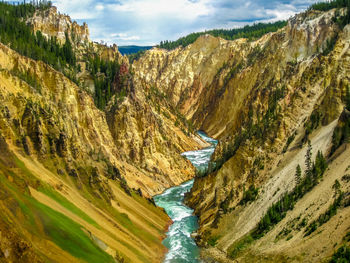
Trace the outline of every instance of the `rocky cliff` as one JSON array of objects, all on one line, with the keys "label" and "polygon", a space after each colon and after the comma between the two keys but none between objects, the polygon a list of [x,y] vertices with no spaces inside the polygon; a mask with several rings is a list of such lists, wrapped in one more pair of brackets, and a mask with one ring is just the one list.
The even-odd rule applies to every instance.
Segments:
[{"label": "rocky cliff", "polygon": [[[90,96],[80,90],[77,86],[62,75],[43,63],[20,56],[1,44],[0,58],[1,70],[1,139],[2,143],[1,160],[1,205],[2,209],[1,232],[1,249],[3,259],[16,261],[21,258],[25,261],[41,262],[47,260],[62,260],[61,256],[75,263],[80,256],[74,247],[81,246],[93,255],[103,257],[108,261],[112,259],[107,255],[132,262],[150,260],[161,255],[163,250],[159,238],[168,221],[167,217],[159,210],[131,190],[124,179],[134,172],[134,168],[130,168],[118,159],[119,154],[103,113],[96,108]],[[141,215],[146,211],[150,216],[145,226]],[[36,79],[36,85],[32,86],[27,83],[29,75]],[[64,235],[70,236],[70,245],[65,245]],[[144,240],[135,234],[136,230],[144,233]],[[84,234],[81,229],[89,234]]]},{"label": "rocky cliff", "polygon": [[166,189],[194,177],[194,167],[179,153],[205,146],[204,142],[187,131],[183,123],[175,124],[176,117],[174,112],[158,104],[162,97],[157,94],[145,94],[140,86],[134,85],[130,74],[125,74],[125,89],[127,93],[121,96],[119,92],[112,98],[105,111],[98,110],[90,93],[82,80],[90,80],[89,85],[94,85],[92,72],[87,69],[86,55],[91,54],[107,61],[117,60],[128,71],[128,59],[120,55],[116,46],[109,47],[89,41],[87,25],[79,26],[68,17],[57,13],[55,8],[38,12],[27,22],[48,37],[56,36],[64,42],[65,31],[73,44],[73,48],[82,67],[78,77],[79,86],[47,64],[23,56],[0,43],[0,204],[2,215],[0,221],[0,261],[13,262],[82,262],[160,262],[166,250],[161,243],[170,220],[162,210],[156,207],[150,197]]},{"label": "rocky cliff", "polygon": [[[220,140],[208,170],[197,178],[187,200],[199,218],[200,228],[194,236],[201,247],[203,259],[208,262],[318,262],[329,257],[343,244],[349,242],[349,151],[347,145],[349,129],[349,107],[344,110],[349,84],[350,26],[340,26],[339,19],[344,13],[344,9],[323,12],[311,10],[290,19],[286,27],[255,40],[241,39],[230,41],[208,35],[202,36],[193,44],[170,51],[156,48],[148,51],[130,66],[126,57],[121,56],[116,46],[111,47],[90,42],[86,25],[80,26],[53,8],[38,12],[26,22],[47,37],[57,37],[62,44],[70,40],[80,68],[61,65],[55,70],[47,64],[24,57],[0,44],[0,206],[3,215],[0,219],[0,260],[32,262],[58,261],[81,262],[160,262],[165,251],[161,241],[169,220],[163,211],[155,207],[149,197],[193,177],[195,170],[180,153],[207,145],[193,133],[197,128]],[[118,73],[112,81],[114,92],[102,110],[97,109],[94,95],[96,80],[105,80],[107,74],[92,69],[93,58],[118,62]],[[64,76],[61,72],[74,79],[77,85]],[[299,176],[296,169],[298,164],[302,167]]]},{"label": "rocky cliff", "polygon": [[[146,196],[151,196],[171,186],[176,185],[193,177],[194,171],[190,163],[180,156],[181,152],[205,145],[198,137],[184,135],[185,130],[175,126],[175,121],[170,121],[174,118],[174,113],[164,108],[160,109],[158,105],[148,103],[147,98],[158,100],[157,94],[150,94],[146,96],[143,92],[143,87],[135,84],[129,72],[129,64],[128,59],[120,54],[116,45],[109,46],[92,42],[89,38],[87,24],[79,25],[68,16],[59,13],[56,7],[51,7],[45,10],[37,10],[31,18],[27,19],[27,23],[31,25],[34,31],[38,30],[48,37],[57,37],[63,42],[68,38],[72,43],[78,62],[81,66],[81,72],[76,75],[80,88],[93,94],[95,90],[94,76],[89,67],[90,62],[88,58],[92,56],[97,57],[102,61],[117,61],[120,66],[120,75],[116,81],[126,83],[115,88],[116,95],[112,98],[106,111],[106,119],[109,131],[105,130],[103,133],[113,136],[113,139],[105,144],[113,148],[113,155],[118,155],[118,158],[129,164],[128,170],[133,172],[126,172],[125,176],[131,187],[140,188]],[[99,77],[104,73],[95,72]],[[125,94],[121,96],[122,89]],[[164,117],[164,113],[168,118]]]},{"label": "rocky cliff", "polygon": [[55,6],[49,8],[44,10],[37,10],[32,17],[27,20],[27,23],[30,24],[34,32],[39,31],[45,36],[56,37],[63,44],[66,40],[66,34],[70,37],[74,36],[77,42],[82,43],[86,42],[90,42],[89,35],[89,30],[87,24],[79,25],[76,21],[72,21],[70,17],[64,14],[60,14]]},{"label": "rocky cliff", "polygon": [[[148,51],[139,61],[134,63],[135,82],[145,87],[152,86],[163,92],[174,107],[190,120],[197,129],[201,129],[220,141],[212,160],[207,176],[196,179],[188,201],[199,217],[200,227],[197,242],[204,247],[203,254],[208,261],[217,260],[224,262],[239,258],[239,262],[274,261],[290,260],[315,262],[332,254],[345,235],[348,227],[349,210],[343,206],[342,212],[326,224],[323,229],[336,233],[333,239],[329,239],[326,233],[305,238],[302,233],[306,227],[292,228],[291,224],[315,220],[325,211],[334,197],[332,186],[336,180],[341,183],[341,190],[348,194],[349,183],[341,179],[350,163],[341,161],[333,161],[325,175],[325,180],[314,188],[310,194],[296,203],[296,208],[267,235],[257,241],[238,243],[255,229],[270,206],[292,191],[296,183],[294,174],[298,163],[305,172],[306,141],[310,139],[314,156],[319,151],[328,156],[332,143],[333,132],[344,105],[344,98],[349,82],[349,26],[338,27],[336,16],[341,16],[345,10],[334,10],[326,12],[312,10],[291,18],[286,27],[275,33],[268,34],[256,41],[250,42],[246,39],[228,41],[207,35],[199,38],[194,44],[171,51],[156,49]],[[291,234],[283,241],[278,234],[284,229]],[[348,152],[342,152],[336,160],[347,160]],[[314,245],[328,242],[325,247]],[[341,225],[341,229],[337,229],[336,225]],[[240,247],[236,255],[236,246]]]}]

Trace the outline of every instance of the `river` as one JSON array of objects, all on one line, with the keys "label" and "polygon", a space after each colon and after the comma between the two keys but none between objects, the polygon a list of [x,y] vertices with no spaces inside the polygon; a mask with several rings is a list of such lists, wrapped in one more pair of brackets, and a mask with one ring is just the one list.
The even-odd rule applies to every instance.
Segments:
[{"label": "river", "polygon": [[[181,185],[167,189],[164,193],[154,197],[155,203],[160,207],[164,208],[166,212],[172,220],[173,224],[169,228],[166,239],[164,239],[163,243],[168,249],[164,262],[167,263],[193,263],[200,262],[199,257],[199,249],[194,241],[191,237],[191,233],[198,229],[197,217],[193,215],[193,210],[185,205],[183,202],[185,193],[189,192],[193,185],[193,180],[186,182]],[[201,170],[207,168],[211,156],[214,151],[217,144],[217,141],[209,137],[204,132],[198,132],[199,137],[200,136],[206,141],[211,144],[211,146],[200,150],[185,152],[182,155],[189,159],[196,168]]]}]

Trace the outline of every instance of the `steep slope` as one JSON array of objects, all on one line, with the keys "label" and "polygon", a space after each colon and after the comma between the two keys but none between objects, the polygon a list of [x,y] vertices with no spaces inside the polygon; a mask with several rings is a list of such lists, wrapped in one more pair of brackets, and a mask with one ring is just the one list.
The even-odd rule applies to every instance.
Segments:
[{"label": "steep slope", "polygon": [[[195,237],[207,262],[277,262],[317,262],[329,257],[341,244],[349,242],[349,152],[347,145],[349,122],[349,109],[344,109],[350,74],[350,25],[340,26],[339,19],[347,10],[341,9],[324,12],[311,10],[290,19],[286,27],[252,42],[245,39],[230,41],[205,35],[189,46],[169,51],[156,48],[148,51],[129,68],[127,58],[120,55],[117,48],[90,42],[86,25],[80,26],[52,7],[37,12],[25,21],[35,30],[39,30],[45,38],[55,37],[77,57],[65,65],[53,64],[57,70],[42,62],[24,57],[0,43],[0,207],[3,215],[0,219],[0,261],[68,262],[160,262],[165,251],[161,243],[169,218],[147,198],[194,177],[195,170],[180,153],[207,145],[192,133],[196,129],[202,129],[220,141],[207,171],[197,177],[187,200],[199,217],[200,227]],[[294,176],[298,163],[302,171],[300,176]],[[329,160],[327,171],[323,155]],[[63,73],[79,85],[69,80]]]},{"label": "steep slope", "polygon": [[237,52],[236,56],[245,51],[240,50],[242,40],[232,42],[210,36],[209,34],[201,37],[193,44],[185,48],[178,48],[172,51],[168,51],[155,48],[146,52],[146,54],[133,64],[133,69],[135,73],[134,84],[149,88],[153,86],[163,92],[173,107],[178,109],[186,118],[191,119],[195,112],[199,111],[199,107],[206,107],[205,103],[206,97],[215,97],[212,93],[216,94],[216,90],[209,87],[212,82],[219,69],[234,55],[233,52]]},{"label": "steep slope", "polygon": [[150,104],[148,100],[159,101],[158,94],[150,94],[146,97],[139,86],[135,86],[129,72],[127,58],[122,56],[115,45],[111,47],[93,42],[89,40],[87,24],[80,26],[71,21],[70,17],[59,13],[54,6],[44,11],[37,10],[32,18],[27,19],[33,30],[39,30],[45,35],[52,37],[60,37],[63,43],[67,36],[73,44],[82,71],[78,74],[79,86],[93,95],[96,90],[95,85],[101,77],[106,78],[102,72],[94,73],[87,69],[94,67],[89,59],[92,55],[99,58],[102,66],[102,61],[117,61],[121,68],[112,83],[111,91],[116,95],[111,99],[106,109],[107,121],[120,158],[127,163],[132,172],[126,179],[133,188],[141,188],[143,193],[148,196],[158,193],[171,186],[176,185],[193,177],[194,171],[189,162],[179,155],[181,152],[205,145],[198,137],[185,135],[185,130],[174,126],[174,121],[168,121],[174,118],[174,113],[165,108],[160,109],[159,105]]},{"label": "steep slope", "polygon": [[[1,159],[1,189],[2,193],[1,244],[2,257],[8,260],[18,260],[28,254],[29,260],[47,260],[62,262],[59,257],[68,257],[74,263],[79,257],[84,261],[93,261],[94,256],[102,256],[109,260],[104,251],[116,258],[132,262],[149,262],[160,261],[164,248],[160,241],[169,219],[164,213],[129,188],[124,178],[130,178],[130,185],[141,188],[134,178],[135,168],[118,160],[119,154],[103,113],[95,107],[91,97],[62,75],[43,63],[20,56],[2,44],[0,48],[1,82],[1,140],[2,144]],[[38,84],[35,89],[26,82],[28,76],[35,77]],[[81,254],[77,248],[86,249],[87,255]],[[61,240],[68,236],[71,243],[66,243]],[[29,223],[22,224],[23,219]],[[87,257],[91,253],[91,259]]]},{"label": "steep slope", "polygon": [[[337,32],[331,19],[333,11],[317,15],[311,13],[306,17],[302,14],[290,20],[284,32],[273,34],[266,44],[269,50],[272,46],[276,48],[264,53],[264,57],[256,61],[252,68],[246,69],[235,77],[232,92],[238,92],[234,87],[242,83],[252,83],[246,88],[252,88],[251,92],[243,94],[241,101],[238,105],[238,110],[230,115],[237,116],[235,120],[239,119],[238,126],[244,129],[233,128],[234,140],[227,136],[226,143],[222,143],[214,157],[218,172],[199,180],[193,190],[193,197],[197,191],[204,195],[203,190],[208,189],[207,202],[200,201],[200,208],[196,206],[197,211],[201,211],[201,220],[206,221],[209,225],[215,217],[207,218],[218,213],[220,207],[225,200],[229,207],[237,205],[243,194],[245,185],[247,190],[249,185],[259,186],[266,183],[269,178],[285,174],[279,171],[278,164],[284,157],[282,153],[286,146],[287,139],[297,132],[301,145],[305,141],[311,129],[327,125],[339,117],[342,110],[341,98],[346,90],[349,73],[347,57],[348,51],[348,26],[340,34],[332,52],[327,56],[316,53],[317,47],[327,46],[327,37]],[[298,163],[302,164],[304,160],[294,161],[294,167],[285,173],[286,178],[277,183],[275,188],[283,189],[281,183],[290,180],[281,192],[268,202],[271,203],[279,199],[283,193],[292,187],[291,183],[293,171]],[[315,155],[319,149],[327,155],[334,126],[329,129],[327,146],[326,135],[322,141],[324,146],[313,145]],[[288,64],[288,60],[293,59],[288,52],[295,52],[298,46],[298,56],[293,66]],[[228,106],[230,97],[235,96],[228,91],[223,98],[223,104]],[[282,87],[276,90],[280,95],[273,91],[273,86]],[[227,180],[234,184],[227,188]],[[313,33],[313,37],[310,41],[309,30]],[[231,190],[233,190],[233,198],[229,200]],[[222,160],[228,160],[220,167]],[[277,63],[266,63],[273,60]],[[209,207],[214,210],[209,212]],[[260,209],[262,215],[265,212]],[[252,117],[253,121],[248,123]]]},{"label": "steep slope", "polygon": [[[328,233],[334,233],[332,240],[326,235],[313,236],[307,239],[303,237],[304,226],[293,228],[294,224],[301,224],[300,215],[305,214],[304,223],[312,221],[325,211],[334,197],[331,188],[335,179],[340,180],[341,174],[336,166],[324,175],[329,177],[327,195],[324,188],[318,186],[312,191],[307,206],[303,198],[296,206],[291,215],[277,225],[276,230],[252,245],[245,244],[244,236],[255,228],[270,206],[294,188],[295,182],[294,176],[296,166],[305,162],[304,158],[306,149],[299,150],[298,146],[303,144],[311,130],[320,126],[319,137],[312,135],[311,140],[314,156],[320,149],[325,155],[329,152],[334,126],[330,123],[338,117],[343,107],[341,101],[349,80],[348,44],[349,40],[348,27],[340,34],[332,52],[324,57],[309,51],[327,45],[326,38],[318,44],[312,40],[320,41],[322,37],[330,35],[337,30],[324,25],[324,20],[318,17],[312,19],[299,16],[287,24],[285,41],[276,44],[277,50],[271,50],[271,56],[256,64],[257,75],[246,72],[247,76],[240,75],[235,78],[235,86],[255,80],[249,87],[254,88],[261,86],[280,85],[288,89],[278,104],[278,119],[266,120],[272,124],[260,126],[258,113],[253,125],[247,123],[249,116],[254,115],[265,105],[270,105],[271,100],[266,98],[265,103],[260,102],[264,89],[254,96],[245,96],[238,102],[240,110],[234,114],[241,119],[237,127],[244,126],[243,130],[233,128],[233,133],[238,130],[239,134],[234,140],[228,138],[226,144],[221,144],[214,158],[215,163],[222,163],[222,159],[227,160],[218,171],[205,178],[197,180],[193,191],[191,203],[196,208],[202,223],[201,233],[205,240],[212,238],[217,239],[217,247],[235,258],[241,256],[237,251],[249,246],[248,251],[239,260],[244,262],[255,261],[289,261],[316,262],[332,254],[336,245],[343,239],[348,228],[346,217],[350,216],[348,210],[341,211],[344,219],[335,218],[324,226]],[[258,198],[250,205],[240,205],[250,185],[260,187]],[[297,52],[291,68],[283,68],[283,61],[288,61],[288,54],[290,52]],[[288,146],[287,141],[291,142],[298,133],[293,154],[282,154]],[[280,233],[288,233],[292,227],[292,233],[286,235],[287,240],[279,241]],[[345,193],[349,191],[347,182],[342,181]],[[320,201],[320,193],[324,193],[324,200]],[[349,153],[343,153],[342,158],[347,158]],[[337,225],[341,225],[343,230],[337,230]],[[209,253],[217,255],[217,249]],[[225,105],[230,103],[228,95]],[[265,123],[264,115],[259,115]],[[213,126],[216,132],[222,132]],[[310,27],[313,38],[309,35]],[[227,133],[227,125],[223,133]],[[242,131],[248,132],[241,136]],[[315,245],[323,244],[322,248]],[[272,41],[278,36],[272,36]],[[205,194],[202,189],[208,189]],[[322,13],[321,18],[327,15]],[[281,57],[278,52],[283,52]],[[267,61],[277,61],[272,63]]]},{"label": "steep slope", "polygon": [[[239,261],[288,261],[308,261],[315,262],[332,254],[336,246],[342,242],[343,230],[348,228],[346,219],[350,212],[342,202],[341,219],[337,216],[325,224],[324,229],[337,232],[334,238],[314,254],[306,253],[315,243],[325,241],[326,235],[314,235],[305,239],[302,233],[307,225],[291,230],[299,237],[275,242],[268,241],[277,236],[275,230],[256,242],[238,243],[249,233],[254,230],[271,205],[293,190],[296,181],[294,176],[296,167],[300,163],[304,174],[306,143],[310,138],[314,156],[319,150],[327,157],[332,146],[333,131],[344,106],[344,100],[349,81],[349,25],[343,27],[336,22],[345,13],[345,9],[335,9],[325,12],[311,10],[290,19],[286,27],[275,33],[268,34],[253,43],[245,39],[228,41],[206,35],[201,37],[191,45],[170,51],[155,49],[149,51],[133,65],[135,85],[154,87],[165,94],[173,107],[193,122],[194,127],[205,130],[208,134],[220,140],[207,174],[196,179],[188,201],[199,217],[200,226],[197,243],[207,248],[202,251],[207,260],[229,261],[240,256],[235,248],[249,247]],[[349,189],[348,181],[340,180],[346,167],[332,164],[338,160],[345,160],[349,155],[347,151],[340,154],[330,165],[329,171],[324,174],[327,183],[322,182],[311,190],[309,198],[306,202],[304,196],[289,215],[275,227],[280,230],[284,228],[288,230],[293,218],[297,218],[302,210],[306,215],[309,223],[325,211],[334,198],[330,189],[336,179],[341,183],[341,189],[347,196]],[[335,222],[341,223],[341,230],[335,230]],[[306,212],[307,204],[314,203],[314,207]],[[290,245],[297,246],[298,250],[288,249]],[[322,192],[323,202],[318,199]],[[211,249],[209,243],[217,247]]]},{"label": "steep slope", "polygon": [[[93,263],[96,258],[104,258],[104,262],[112,261],[112,257],[122,262],[159,262],[165,251],[161,241],[169,219],[164,212],[142,197],[158,193],[171,186],[193,177],[194,173],[192,166],[179,154],[184,150],[199,146],[202,142],[191,139],[172,123],[158,124],[151,108],[135,95],[135,91],[118,103],[118,107],[113,109],[109,115],[114,121],[109,127],[105,114],[96,108],[91,97],[64,76],[47,65],[21,56],[7,47],[0,44],[1,86],[1,116],[0,120],[1,142],[1,209],[3,217],[1,218],[0,257],[5,260],[40,262],[47,260],[61,262],[68,258],[72,263],[81,260]],[[136,140],[138,135],[141,148],[135,148],[135,152],[142,149],[143,140],[147,141],[146,152],[138,162],[128,156]],[[134,129],[134,123],[143,123],[151,130]],[[141,115],[131,109],[143,104],[144,109]],[[122,111],[124,106],[129,108],[128,112]],[[153,164],[149,164],[150,160],[156,160]],[[22,219],[29,223],[22,224]],[[127,140],[131,133],[131,140]],[[131,190],[130,186],[138,191]],[[62,241],[68,238],[69,242]]]},{"label": "steep slope", "polygon": [[[161,243],[170,220],[163,211],[155,206],[151,196],[194,177],[194,168],[180,153],[207,145],[197,137],[190,134],[181,123],[176,126],[172,119],[177,118],[172,111],[156,103],[161,99],[158,94],[145,95],[139,87],[135,87],[129,71],[127,58],[121,55],[117,48],[91,42],[87,25],[80,26],[66,15],[58,14],[56,7],[44,7],[33,13],[26,21],[34,31],[40,31],[32,39],[32,45],[37,45],[36,50],[40,52],[40,43],[45,43],[44,38],[48,39],[47,45],[72,52],[77,60],[65,65],[59,62],[66,61],[64,57],[56,59],[55,69],[44,63],[20,55],[4,45],[0,44],[0,151],[0,203],[2,214],[0,221],[0,261],[29,262],[99,262],[160,262],[166,250]],[[117,64],[116,75],[110,81],[114,91],[104,112],[96,108],[96,84],[110,76],[99,70]],[[32,10],[32,6],[18,6],[19,11]],[[7,8],[16,14],[15,9],[2,4],[2,8]]]},{"label": "steep slope", "polygon": [[[76,73],[78,86],[92,95],[96,102],[96,85],[103,79],[109,78],[105,73],[96,71],[93,59],[98,58],[97,69],[107,67],[106,61],[116,61],[118,66],[114,79],[110,80],[112,96],[105,111],[107,116],[108,127],[113,138],[106,145],[118,148],[118,158],[128,163],[122,170],[128,171],[125,176],[130,186],[136,189],[141,188],[143,193],[148,196],[161,192],[166,188],[180,183],[193,177],[194,171],[189,162],[184,158],[180,156],[181,152],[206,145],[196,136],[188,136],[189,134],[181,125],[175,127],[174,122],[167,120],[174,118],[174,113],[168,109],[160,109],[158,105],[149,105],[148,98],[154,101],[159,100],[156,94],[150,94],[146,97],[138,86],[134,86],[129,69],[128,59],[119,53],[116,45],[110,46],[93,42],[89,38],[89,32],[87,24],[79,25],[68,16],[59,13],[56,7],[49,7],[43,10],[37,8],[32,17],[27,18],[27,22],[34,31],[38,30],[45,36],[51,38],[57,38],[63,43],[69,40],[72,45],[81,71]],[[164,113],[168,118],[164,119]]]},{"label": "steep slope", "polygon": [[[251,43],[246,39],[239,39],[235,41],[229,41],[207,35],[199,37],[195,43],[184,48],[180,48],[170,51],[155,48],[149,51],[133,64],[135,75],[134,79],[136,84],[146,87],[154,86],[165,94],[172,105],[188,118],[192,120],[197,128],[203,128],[215,137],[223,138],[233,134],[241,125],[240,111],[248,96],[252,96],[252,89],[261,86],[282,87],[282,78],[293,78],[293,69],[297,72],[299,65],[326,49],[327,43],[335,33],[336,24],[332,20],[335,10],[328,13],[321,13],[317,11],[311,11],[307,14],[307,21],[303,22],[306,15],[302,14],[289,21],[287,27],[277,33],[269,33],[257,41]],[[223,125],[227,126],[223,131]],[[285,46],[280,46],[281,42]]]},{"label": "steep slope", "polygon": [[107,121],[116,146],[121,156],[121,160],[136,168],[132,175],[126,177],[128,181],[134,181],[143,189],[147,189],[149,194],[159,193],[165,189],[193,178],[194,174],[194,169],[190,163],[179,153],[207,145],[196,136],[185,133],[186,131],[174,125],[175,117],[166,107],[154,106],[147,102],[146,95],[136,87],[134,91],[130,91],[130,96],[112,101],[107,109]]}]

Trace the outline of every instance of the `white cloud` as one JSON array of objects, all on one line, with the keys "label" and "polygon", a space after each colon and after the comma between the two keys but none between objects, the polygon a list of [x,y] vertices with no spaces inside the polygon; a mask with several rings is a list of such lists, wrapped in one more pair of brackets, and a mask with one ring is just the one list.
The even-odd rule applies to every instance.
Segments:
[{"label": "white cloud", "polygon": [[207,7],[208,0],[204,0],[193,2],[186,0],[167,1],[161,0],[131,0],[129,1],[122,1],[120,4],[108,5],[112,8],[117,12],[129,12],[135,14],[139,17],[148,18],[164,17],[167,16],[170,18],[181,18],[187,20],[191,20],[195,19],[199,16],[204,15],[208,15],[210,12],[208,5]]},{"label": "white cloud", "polygon": [[140,37],[138,36],[128,36],[128,34],[124,33],[114,33],[110,35],[111,40],[112,39],[121,40],[127,41],[134,40],[140,40]]},{"label": "white cloud", "polygon": [[104,10],[105,6],[104,8],[104,5],[100,4],[98,4],[95,6],[96,10],[100,11]]},{"label": "white cloud", "polygon": [[79,0],[56,0],[58,1],[53,1],[54,5],[57,6],[57,7],[59,11],[67,14],[73,19],[77,20],[86,19],[84,20],[92,19],[96,17],[96,14],[93,12],[91,12],[91,8],[94,3],[94,1],[88,0],[83,0],[85,1]]},{"label": "white cloud", "polygon": [[318,0],[214,0],[100,0],[96,1],[90,0],[53,0],[54,4],[58,7],[59,11],[69,14],[72,18],[81,22],[86,21],[89,26],[92,39],[98,41],[103,40],[109,44],[116,43],[119,45],[136,44],[143,45],[151,45],[159,43],[162,40],[174,40],[189,33],[216,28],[230,28],[253,23],[259,21],[274,21],[287,18],[303,10]]},{"label": "white cloud", "polygon": [[296,13],[296,11],[288,10],[266,10],[266,14],[274,18],[266,20],[270,22],[274,21],[285,20],[292,16]]}]

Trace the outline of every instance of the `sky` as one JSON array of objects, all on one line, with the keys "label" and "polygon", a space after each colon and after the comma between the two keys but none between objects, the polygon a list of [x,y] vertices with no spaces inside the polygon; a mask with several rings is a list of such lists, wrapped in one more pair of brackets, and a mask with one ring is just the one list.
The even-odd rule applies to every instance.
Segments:
[{"label": "sky", "polygon": [[256,22],[270,22],[287,19],[291,16],[304,10],[314,2],[319,2],[319,0],[239,0],[100,0],[96,1],[90,0],[52,0],[53,4],[58,7],[59,12],[70,15],[72,19],[80,23],[86,22],[89,27],[91,39],[99,42],[102,40],[106,43],[111,44],[115,43],[120,46],[125,45],[156,45],[162,40],[175,40],[190,33],[217,28],[233,28]]}]

